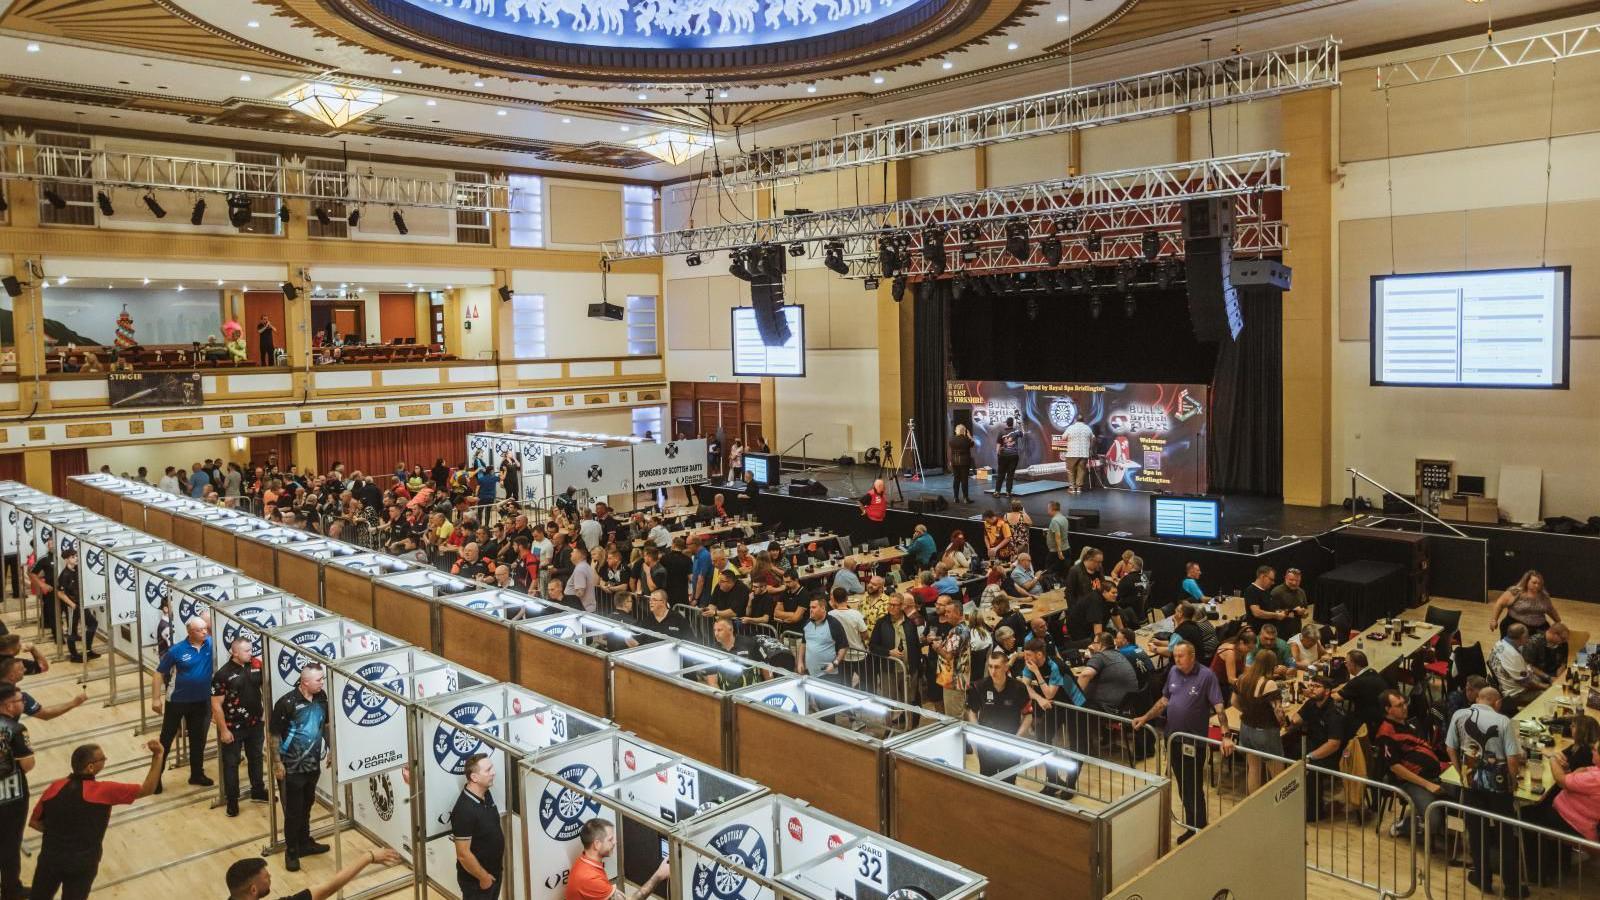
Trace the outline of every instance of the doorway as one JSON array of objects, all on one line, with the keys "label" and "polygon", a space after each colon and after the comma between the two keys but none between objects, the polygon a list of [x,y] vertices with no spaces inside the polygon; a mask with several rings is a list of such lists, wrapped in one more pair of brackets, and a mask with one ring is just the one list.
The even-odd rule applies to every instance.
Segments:
[{"label": "doorway", "polygon": [[330,334],[336,334],[339,340],[346,343],[364,343],[366,333],[365,304],[357,300],[334,300],[330,301],[313,301],[311,310],[314,339],[319,343],[326,343]]}]

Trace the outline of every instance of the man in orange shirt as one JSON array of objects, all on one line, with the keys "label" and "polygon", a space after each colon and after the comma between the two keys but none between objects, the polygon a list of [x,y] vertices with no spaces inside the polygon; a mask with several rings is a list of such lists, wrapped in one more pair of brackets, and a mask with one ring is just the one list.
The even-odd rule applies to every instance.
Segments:
[{"label": "man in orange shirt", "polygon": [[579,836],[583,849],[573,864],[565,892],[565,900],[642,900],[652,894],[656,886],[670,875],[669,863],[664,859],[653,875],[631,895],[614,887],[606,873],[605,861],[616,848],[616,837],[613,823],[594,817],[584,824]]}]

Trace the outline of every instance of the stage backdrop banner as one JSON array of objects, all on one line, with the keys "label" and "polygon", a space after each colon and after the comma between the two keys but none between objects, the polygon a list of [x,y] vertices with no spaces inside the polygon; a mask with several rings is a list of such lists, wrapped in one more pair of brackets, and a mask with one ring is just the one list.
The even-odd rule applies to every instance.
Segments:
[{"label": "stage backdrop banner", "polygon": [[662,443],[646,442],[632,446],[634,473],[633,490],[640,491],[703,483],[707,480],[707,441],[703,438]]},{"label": "stage backdrop banner", "polygon": [[1105,485],[1120,489],[1204,494],[1207,490],[1207,436],[1209,409],[1209,387],[1201,384],[1092,384],[977,381],[948,381],[949,431],[957,424],[969,424],[975,444],[975,465],[995,466],[995,447],[1007,418],[1013,418],[1023,433],[1018,471],[1029,475],[1062,477],[1067,428],[1080,416],[1095,431],[1094,454],[1103,464],[1098,469]]}]

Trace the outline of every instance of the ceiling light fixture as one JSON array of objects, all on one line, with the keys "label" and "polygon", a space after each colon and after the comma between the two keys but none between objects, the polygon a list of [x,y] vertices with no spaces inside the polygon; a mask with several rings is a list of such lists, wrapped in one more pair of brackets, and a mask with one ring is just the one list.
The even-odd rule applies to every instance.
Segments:
[{"label": "ceiling light fixture", "polygon": [[108,194],[103,191],[96,192],[96,200],[100,213],[104,216],[110,217],[115,215],[115,211],[113,207],[112,202]]},{"label": "ceiling light fixture", "polygon": [[718,93],[718,97],[721,99],[727,99],[729,96],[729,92],[725,90]]},{"label": "ceiling light fixture", "polygon": [[809,84],[806,88],[806,92],[810,94],[816,93],[817,89],[816,84]]},{"label": "ceiling light fixture", "polygon": [[482,88],[486,85],[482,80],[477,80],[473,82],[473,86],[477,88]]},{"label": "ceiling light fixture", "polygon": [[644,101],[648,100],[648,95],[644,93],[637,94],[637,100]]},{"label": "ceiling light fixture", "polygon": [[204,197],[197,198],[192,209],[190,222],[194,226],[198,226],[202,225],[206,208],[206,202]]},{"label": "ceiling light fixture", "polygon": [[142,284],[146,286],[150,285],[150,280],[147,276],[142,279]]},{"label": "ceiling light fixture", "polygon": [[428,99],[425,101],[425,105],[431,107],[437,106],[437,101],[433,99]]},{"label": "ceiling light fixture", "polygon": [[1017,262],[1026,263],[1031,253],[1030,244],[1030,230],[1026,221],[1020,218],[1012,218],[1006,222],[1004,229],[1005,239],[1005,249]]},{"label": "ceiling light fixture", "polygon": [[1060,13],[1056,15],[1056,23],[1065,23],[1069,21],[1069,15],[1065,13]]},{"label": "ceiling light fixture", "polygon": [[885,83],[885,78],[882,76],[874,76],[872,80],[875,85],[880,85]]},{"label": "ceiling light fixture", "polygon": [[58,277],[57,282],[58,286],[67,284],[70,280],[69,276],[63,275]]},{"label": "ceiling light fixture", "polygon": [[702,154],[712,148],[714,141],[710,134],[679,131],[665,131],[630,141],[629,144],[671,165],[679,165]]},{"label": "ceiling light fixture", "polygon": [[1008,51],[1015,51],[1020,48],[1018,42],[1010,42],[1007,46]]},{"label": "ceiling light fixture", "polygon": [[358,208],[351,210],[347,217],[347,225],[352,228],[358,227],[361,217],[361,210]]},{"label": "ceiling light fixture", "polygon": [[252,77],[248,74],[241,74],[238,81],[247,83],[252,81]]},{"label": "ceiling light fixture", "polygon": [[256,20],[250,20],[246,22],[246,27],[251,28],[259,28],[259,22]]},{"label": "ceiling light fixture", "polygon": [[505,109],[496,109],[496,115],[503,117],[508,115],[508,111]]},{"label": "ceiling light fixture", "polygon": [[308,82],[277,98],[300,113],[338,129],[376,109],[395,97],[374,89]]},{"label": "ceiling light fixture", "polygon": [[563,117],[561,120],[562,124],[570,124],[572,121],[570,117]]},{"label": "ceiling light fixture", "polygon": [[395,227],[400,235],[407,235],[409,230],[401,212],[399,210],[395,210],[392,215],[392,219]]},{"label": "ceiling light fixture", "polygon": [[849,274],[849,268],[844,256],[845,246],[842,241],[829,241],[824,246],[824,264],[826,268],[840,275],[844,276]]},{"label": "ceiling light fixture", "polygon": [[907,279],[905,275],[901,274],[893,277],[891,284],[891,297],[895,303],[899,303],[903,301],[905,294],[907,283]]},{"label": "ceiling light fixture", "polygon": [[941,64],[941,68],[945,70],[949,70],[953,68],[954,65],[953,62],[947,60]]},{"label": "ceiling light fixture", "polygon": [[251,197],[244,194],[227,194],[228,217],[231,224],[238,229],[246,229],[252,224],[254,216]]},{"label": "ceiling light fixture", "polygon": [[277,214],[280,222],[287,224],[290,220],[290,212],[286,203],[280,200],[280,203]]},{"label": "ceiling light fixture", "polygon": [[332,220],[330,215],[326,209],[320,205],[313,207],[313,213],[319,224],[324,227],[330,225]]},{"label": "ceiling light fixture", "polygon": [[753,276],[746,265],[746,250],[740,249],[733,252],[730,257],[729,273],[743,281],[749,282],[753,280]]},{"label": "ceiling light fixture", "polygon": [[45,188],[40,191],[44,198],[54,210],[61,210],[66,208],[67,202],[55,190],[48,188]]},{"label": "ceiling light fixture", "polygon": [[176,292],[181,292],[185,291],[185,285],[180,284],[176,286]]},{"label": "ceiling light fixture", "polygon": [[690,267],[699,267],[702,263],[702,256],[698,253],[690,253],[685,258],[686,265]]},{"label": "ceiling light fixture", "polygon": [[397,67],[391,69],[391,75],[402,75],[402,69]]},{"label": "ceiling light fixture", "polygon": [[40,52],[41,48],[39,44],[35,43],[30,43],[26,45],[26,51],[32,53]]}]

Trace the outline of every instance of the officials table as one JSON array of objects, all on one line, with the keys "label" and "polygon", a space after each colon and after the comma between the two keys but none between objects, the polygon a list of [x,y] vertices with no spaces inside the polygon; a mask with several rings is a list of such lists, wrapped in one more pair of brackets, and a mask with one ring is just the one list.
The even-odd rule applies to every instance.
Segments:
[{"label": "officials table", "polygon": [[1330,617],[1335,606],[1343,605],[1349,610],[1353,628],[1366,629],[1377,620],[1397,615],[1407,607],[1408,590],[1405,570],[1397,564],[1364,560],[1342,565],[1324,574],[1317,580],[1315,591],[1320,608]]}]

